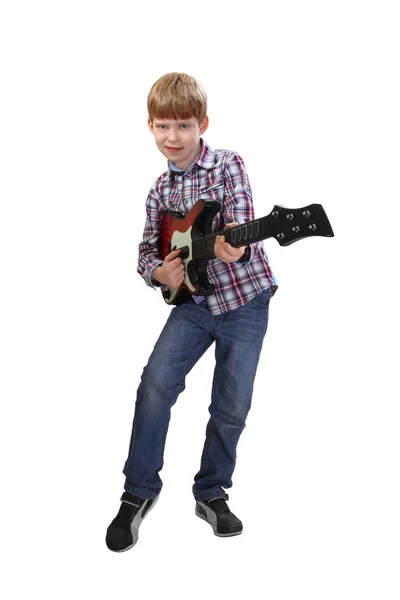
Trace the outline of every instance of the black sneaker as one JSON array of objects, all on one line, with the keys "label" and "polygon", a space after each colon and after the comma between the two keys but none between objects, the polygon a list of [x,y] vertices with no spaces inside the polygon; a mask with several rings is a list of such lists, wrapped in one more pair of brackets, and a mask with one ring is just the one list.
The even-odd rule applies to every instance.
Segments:
[{"label": "black sneaker", "polygon": [[242,522],[232,513],[226,503],[229,498],[226,493],[225,496],[219,498],[201,501],[196,501],[195,514],[202,519],[208,522],[212,527],[215,535],[221,537],[235,536],[241,534],[243,530]]},{"label": "black sneaker", "polygon": [[108,548],[113,551],[118,552],[126,551],[134,546],[138,540],[138,530],[142,521],[147,514],[154,506],[158,499],[158,495],[155,499],[143,499],[124,491],[121,497],[122,504],[118,513],[107,529],[106,542]]}]

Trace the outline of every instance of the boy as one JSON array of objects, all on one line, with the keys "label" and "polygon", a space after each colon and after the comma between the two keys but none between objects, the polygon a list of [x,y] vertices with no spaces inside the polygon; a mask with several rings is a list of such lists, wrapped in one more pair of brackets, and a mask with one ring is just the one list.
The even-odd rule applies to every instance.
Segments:
[{"label": "boy", "polygon": [[[129,549],[136,543],[141,522],[157,501],[162,485],[160,477],[171,408],[184,388],[186,375],[214,341],[216,345],[216,362],[209,410],[210,414],[200,468],[194,480],[193,491],[196,515],[211,524],[215,535],[225,538],[242,533],[242,523],[228,508],[225,489],[231,487],[236,458],[236,447],[250,408],[254,379],[265,333],[267,329],[269,301],[277,286],[261,243],[235,249],[221,236],[217,236],[214,249],[216,258],[209,261],[207,275],[216,290],[207,298],[195,296],[173,308],[143,372],[138,391],[128,457],[123,471],[126,479],[119,512],[107,530],[106,542],[109,549],[118,552]],[[244,164],[239,154],[223,150],[213,150],[201,138],[208,126],[206,94],[197,80],[183,73],[170,73],[162,77],[152,86],[148,98],[148,125],[158,148],[168,160],[168,170],[158,178],[149,193],[146,204],[146,220],[143,239],[139,246],[138,271],[150,287],[155,288],[166,285],[176,289],[183,283],[185,266],[179,256],[180,250],[173,251],[161,260],[159,250],[161,217],[167,210],[184,215],[191,210],[201,194],[220,203],[222,208],[213,221],[213,231],[254,219],[251,190]]]}]

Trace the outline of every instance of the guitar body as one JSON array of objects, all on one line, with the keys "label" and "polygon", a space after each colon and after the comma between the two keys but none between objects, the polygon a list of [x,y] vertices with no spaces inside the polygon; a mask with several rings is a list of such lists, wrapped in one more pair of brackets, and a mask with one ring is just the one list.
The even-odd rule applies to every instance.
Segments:
[{"label": "guitar body", "polygon": [[161,224],[160,255],[163,260],[172,250],[181,249],[179,256],[182,260],[185,268],[185,280],[179,288],[161,287],[166,304],[178,305],[193,295],[206,296],[212,293],[215,288],[207,279],[207,265],[209,260],[215,258],[214,249],[216,235],[224,235],[227,242],[234,247],[242,247],[272,237],[276,239],[281,246],[287,246],[303,239],[316,236],[333,237],[334,233],[322,205],[313,204],[300,208],[290,209],[276,204],[270,214],[262,218],[229,228],[225,228],[217,233],[211,233],[213,220],[220,208],[218,201],[199,199],[189,213],[184,217],[168,212],[163,215]]},{"label": "guitar body", "polygon": [[183,283],[180,287],[175,289],[168,286],[163,286],[162,293],[167,304],[176,305],[180,304],[193,295],[199,295],[203,296],[211,294],[214,290],[214,286],[208,281],[207,274],[208,258],[194,259],[192,241],[211,233],[213,219],[220,209],[220,204],[215,201],[209,201],[199,200],[188,214],[182,218],[168,212],[163,215],[161,227],[160,255],[163,260],[173,249],[182,248],[180,256],[185,266],[185,278]]}]

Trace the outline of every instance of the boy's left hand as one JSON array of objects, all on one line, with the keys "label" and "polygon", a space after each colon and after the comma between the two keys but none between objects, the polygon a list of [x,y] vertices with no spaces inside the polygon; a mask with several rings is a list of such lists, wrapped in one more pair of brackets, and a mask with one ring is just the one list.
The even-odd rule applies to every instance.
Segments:
[{"label": "boy's left hand", "polygon": [[[244,253],[246,249],[246,246],[235,248],[225,241],[225,236],[221,235],[216,237],[214,248],[214,253],[216,257],[223,261],[228,263],[238,261]],[[226,228],[230,228],[238,225],[237,221],[226,225]]]}]

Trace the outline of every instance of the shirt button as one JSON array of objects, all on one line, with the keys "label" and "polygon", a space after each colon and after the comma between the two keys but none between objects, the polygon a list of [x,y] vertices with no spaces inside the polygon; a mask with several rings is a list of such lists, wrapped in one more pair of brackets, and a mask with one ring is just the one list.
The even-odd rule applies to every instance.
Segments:
[{"label": "shirt button", "polygon": [[184,199],[183,201],[185,205],[186,204],[188,203],[188,199]]}]

